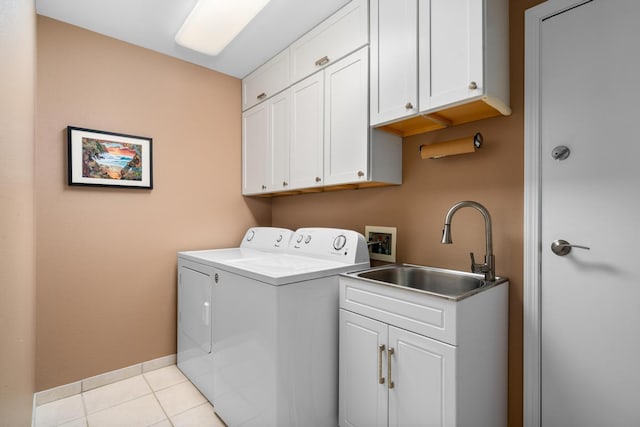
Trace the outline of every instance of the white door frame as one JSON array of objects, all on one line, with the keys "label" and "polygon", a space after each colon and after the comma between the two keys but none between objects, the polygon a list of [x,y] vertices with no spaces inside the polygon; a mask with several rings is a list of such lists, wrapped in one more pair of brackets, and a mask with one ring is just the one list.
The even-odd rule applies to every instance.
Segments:
[{"label": "white door frame", "polygon": [[551,153],[541,153],[540,128],[540,47],[541,25],[545,19],[593,0],[550,0],[526,11],[525,16],[525,123],[524,127],[525,145],[524,231],[524,317],[523,321],[524,345],[524,408],[523,421],[525,427],[541,427],[541,336],[540,298],[541,282],[541,193],[541,155]]}]

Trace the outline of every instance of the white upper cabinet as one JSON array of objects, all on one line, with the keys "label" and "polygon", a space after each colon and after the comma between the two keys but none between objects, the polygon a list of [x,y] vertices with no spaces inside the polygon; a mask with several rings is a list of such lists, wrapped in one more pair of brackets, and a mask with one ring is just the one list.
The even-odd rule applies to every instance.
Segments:
[{"label": "white upper cabinet", "polygon": [[325,69],[324,142],[324,177],[325,185],[339,184],[351,182],[364,181],[368,180],[368,105],[368,50],[366,47],[353,54],[333,64]]},{"label": "white upper cabinet", "polygon": [[420,97],[420,109],[424,111],[451,104],[474,97],[480,96],[484,93],[483,40],[483,0],[429,0],[423,2],[425,6],[420,8],[420,43],[420,70],[421,74]]},{"label": "white upper cabinet", "polygon": [[371,0],[370,6],[371,54],[370,115],[371,125],[376,125],[410,116],[418,112],[418,0]]},{"label": "white upper cabinet", "polygon": [[325,67],[368,43],[368,0],[353,0],[341,9],[293,43],[290,47],[291,78],[294,83]]},{"label": "white upper cabinet", "polygon": [[324,185],[323,176],[323,147],[324,139],[323,134],[324,100],[324,74],[320,72],[298,83],[291,88],[291,136],[290,163],[291,189],[315,187]]},{"label": "white upper cabinet", "polygon": [[[508,9],[508,0],[372,0],[371,15],[372,46],[371,124],[403,136],[407,136],[494,116],[512,114],[509,105]],[[411,97],[417,93],[417,99]]]},{"label": "white upper cabinet", "polygon": [[290,97],[288,90],[271,98],[267,101],[244,112],[242,119],[243,126],[242,141],[243,176],[243,194],[247,195],[286,190],[289,185]]},{"label": "white upper cabinet", "polygon": [[243,113],[242,118],[242,170],[243,176],[242,183],[243,187],[242,190],[243,194],[258,194],[267,190],[265,177],[268,173],[266,169],[268,164],[265,159],[270,149],[268,122],[269,124],[268,111],[266,104],[261,104]]},{"label": "white upper cabinet", "polygon": [[290,90],[274,96],[268,103],[270,126],[269,132],[270,140],[270,151],[267,155],[266,160],[270,166],[267,169],[267,187],[272,190],[288,190],[290,176],[289,171],[290,127]]},{"label": "white upper cabinet", "polygon": [[288,87],[290,83],[289,49],[286,49],[244,78],[242,82],[242,107],[243,111],[269,98]]}]

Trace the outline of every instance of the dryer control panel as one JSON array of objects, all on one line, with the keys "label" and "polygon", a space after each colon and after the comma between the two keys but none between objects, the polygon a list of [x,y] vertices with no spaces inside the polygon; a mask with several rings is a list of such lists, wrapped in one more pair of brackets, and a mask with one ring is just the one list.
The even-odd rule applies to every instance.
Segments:
[{"label": "dryer control panel", "polygon": [[248,248],[265,251],[282,252],[286,251],[294,232],[288,229],[273,227],[252,227],[248,229],[243,238],[240,245],[241,248]]},{"label": "dryer control panel", "polygon": [[352,230],[329,228],[321,228],[313,227],[311,228],[301,228],[295,231],[289,244],[288,253],[343,262],[349,264],[355,264],[369,261],[369,254],[364,236],[359,233]]}]

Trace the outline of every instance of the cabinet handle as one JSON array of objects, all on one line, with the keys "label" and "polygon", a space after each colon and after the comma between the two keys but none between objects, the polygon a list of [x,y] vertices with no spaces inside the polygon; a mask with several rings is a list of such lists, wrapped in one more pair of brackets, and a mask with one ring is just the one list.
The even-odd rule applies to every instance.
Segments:
[{"label": "cabinet handle", "polygon": [[282,184],[284,188],[285,187],[288,186],[288,183],[285,181],[284,180]]},{"label": "cabinet handle", "polygon": [[267,186],[266,188],[266,185],[262,185],[261,188],[262,190],[266,190]]},{"label": "cabinet handle", "polygon": [[474,90],[478,88],[477,83],[475,81],[471,81],[468,87],[470,90]]},{"label": "cabinet handle", "polygon": [[257,99],[260,100],[262,100],[266,98],[266,93],[262,92],[264,93],[260,93],[262,94],[257,95]]},{"label": "cabinet handle", "polygon": [[357,177],[362,177],[364,176],[364,172],[362,171],[358,171],[357,175],[359,176]]},{"label": "cabinet handle", "polygon": [[391,346],[388,350],[388,389],[393,389],[395,384],[394,383],[392,379],[392,360],[391,356],[393,355],[395,351]]},{"label": "cabinet handle", "polygon": [[315,182],[319,183],[320,181],[321,183],[321,178],[320,177],[316,177],[315,180]]},{"label": "cabinet handle", "polygon": [[386,345],[382,344],[380,346],[379,344],[378,364],[378,368],[379,384],[383,384],[385,383],[385,379],[382,372],[383,356],[384,356],[385,346]]},{"label": "cabinet handle", "polygon": [[318,66],[322,66],[327,64],[330,60],[327,55],[315,61],[315,65]]},{"label": "cabinet handle", "polygon": [[410,110],[414,108],[411,102],[407,102],[405,105],[405,109]]}]

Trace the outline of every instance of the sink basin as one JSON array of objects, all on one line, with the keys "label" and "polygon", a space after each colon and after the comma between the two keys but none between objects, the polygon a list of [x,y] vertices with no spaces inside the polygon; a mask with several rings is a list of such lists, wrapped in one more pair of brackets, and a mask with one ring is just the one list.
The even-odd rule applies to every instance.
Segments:
[{"label": "sink basin", "polygon": [[358,272],[346,273],[347,276],[356,277],[379,283],[406,288],[415,291],[424,292],[448,299],[458,300],[462,299],[506,281],[506,278],[497,278],[493,281],[486,281],[482,275],[452,270],[406,264],[394,264]]}]

